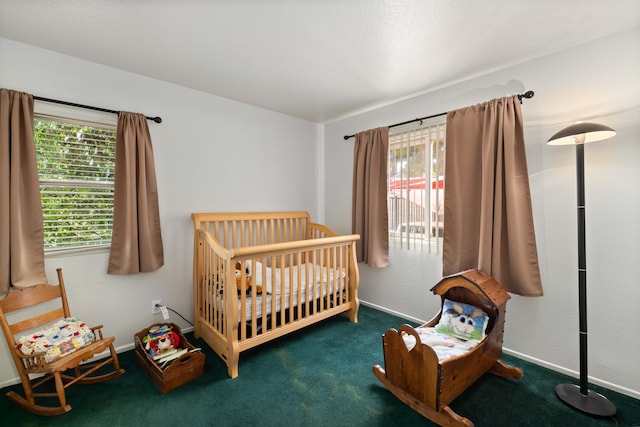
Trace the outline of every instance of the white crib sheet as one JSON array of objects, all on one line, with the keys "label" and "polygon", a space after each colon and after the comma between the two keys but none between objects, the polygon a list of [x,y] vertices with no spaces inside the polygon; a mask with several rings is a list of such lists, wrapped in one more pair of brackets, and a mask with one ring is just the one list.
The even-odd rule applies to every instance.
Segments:
[{"label": "white crib sheet", "polygon": [[[307,296],[304,287],[299,298],[298,292],[292,294],[292,298],[288,295],[262,293],[257,295],[255,300],[256,308],[256,319],[261,318],[263,313],[263,301],[265,315],[269,315],[273,312],[280,312],[282,308],[287,309],[292,305],[297,306],[299,301],[303,303],[307,301],[311,304],[316,300],[324,297],[328,295],[332,298],[333,292],[321,283],[317,283],[313,292],[309,292]],[[254,302],[253,298],[247,293],[245,301],[245,310],[244,317],[245,321],[250,321],[252,317],[252,306]],[[224,312],[224,294],[219,294],[216,303],[218,308]],[[242,301],[238,296],[238,316],[242,317]],[[275,308],[273,305],[275,298]],[[341,296],[336,297],[341,299]]]},{"label": "white crib sheet", "polygon": [[[310,303],[318,299],[327,295],[327,289],[320,283],[316,284],[314,292],[309,292],[307,296],[304,287],[298,299],[298,292],[294,293],[290,299],[290,294],[285,295],[264,293],[258,294],[255,301],[256,307],[256,318],[261,318],[263,311],[263,300],[266,311],[267,316],[274,312],[273,301],[275,298],[275,313],[280,312],[282,308],[287,309],[291,306],[297,306],[299,301],[304,304],[305,299]],[[245,305],[246,311],[244,316],[246,321],[251,320],[252,316],[251,309],[253,302],[251,297],[247,296]],[[241,316],[242,303],[239,299],[239,315]]]},{"label": "white crib sheet", "polygon": [[[252,280],[252,286],[259,285],[263,286],[263,293],[256,295],[255,303],[256,307],[256,319],[262,318],[264,310],[266,315],[279,312],[283,309],[287,309],[291,306],[295,306],[306,301],[311,302],[328,296],[332,298],[335,293],[340,294],[335,298],[341,298],[342,291],[344,291],[346,273],[345,269],[336,270],[309,263],[282,269],[278,268],[273,269],[269,267],[264,268],[266,280],[262,280],[263,264],[257,261],[255,271],[248,270]],[[254,301],[251,294],[247,294],[245,300],[245,311],[243,317],[242,312],[242,301],[238,295],[238,315],[246,321],[251,321]],[[216,306],[220,311],[224,312],[224,293],[219,293],[216,298]],[[312,279],[312,285],[307,285],[308,279]],[[283,278],[285,287],[279,286]],[[248,269],[251,261],[247,262]],[[285,294],[280,293],[284,288]],[[300,280],[300,293],[298,290]],[[276,286],[271,286],[273,281]]]},{"label": "white crib sheet", "polygon": [[255,271],[251,271],[252,266],[251,261],[247,261],[247,266],[252,279],[252,283],[258,285],[262,285],[268,294],[272,294],[281,295],[283,288],[285,294],[289,294],[292,287],[296,293],[298,288],[298,281],[300,281],[303,293],[307,282],[317,284],[327,283],[330,285],[345,278],[346,272],[342,269],[338,270],[308,263],[303,264],[290,267],[280,268],[263,267],[262,262],[255,262]]}]

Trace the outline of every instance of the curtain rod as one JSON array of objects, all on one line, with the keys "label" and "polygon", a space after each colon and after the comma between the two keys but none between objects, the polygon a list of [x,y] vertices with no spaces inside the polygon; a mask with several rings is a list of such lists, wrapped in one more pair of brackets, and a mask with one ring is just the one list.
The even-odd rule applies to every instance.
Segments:
[{"label": "curtain rod", "polygon": [[[119,111],[112,110],[103,108],[74,103],[36,96],[34,94],[33,99],[36,100],[53,103],[65,105],[87,109],[91,110],[104,112],[116,114],[119,114]],[[157,123],[161,123],[162,121],[161,117],[155,117],[145,116],[147,120],[151,120]]]},{"label": "curtain rod", "polygon": [[[414,119],[391,125],[387,127],[391,128],[411,123],[425,120],[445,115],[448,113],[446,112],[441,113],[419,118]],[[534,95],[534,91],[527,91],[523,94],[518,94],[517,96],[521,104],[523,98],[531,99]],[[356,136],[355,135],[344,135],[344,141]]]}]

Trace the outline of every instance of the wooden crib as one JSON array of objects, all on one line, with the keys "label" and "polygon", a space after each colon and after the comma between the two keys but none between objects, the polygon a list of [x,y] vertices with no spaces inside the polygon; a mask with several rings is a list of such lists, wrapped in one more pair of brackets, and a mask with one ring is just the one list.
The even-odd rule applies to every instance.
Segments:
[{"label": "wooden crib", "polygon": [[193,213],[194,229],[194,260],[193,283],[195,337],[202,337],[227,365],[229,377],[238,377],[239,353],[335,315],[343,313],[353,322],[357,322],[359,273],[356,258],[355,245],[359,235],[339,235],[323,225],[312,223],[308,212],[255,212],[251,213]]},{"label": "wooden crib", "polygon": [[[520,368],[511,367],[499,360],[502,350],[506,303],[510,297],[492,277],[475,270],[469,270],[443,279],[430,290],[441,297],[443,307],[446,300],[464,303],[480,308],[487,314],[489,319],[486,327],[486,336],[474,347],[465,353],[445,360],[440,360],[433,348],[421,342],[417,329],[407,325],[400,326],[399,330],[389,329],[383,334],[383,345],[385,369],[378,365],[373,366],[373,373],[393,394],[417,412],[441,426],[474,426],[469,419],[458,415],[449,407],[450,403],[486,372],[509,378],[520,378],[524,375]],[[433,319],[418,328],[432,328],[439,324],[443,311],[442,307],[440,311]],[[412,336],[416,343],[409,351],[406,342],[407,334]]]}]

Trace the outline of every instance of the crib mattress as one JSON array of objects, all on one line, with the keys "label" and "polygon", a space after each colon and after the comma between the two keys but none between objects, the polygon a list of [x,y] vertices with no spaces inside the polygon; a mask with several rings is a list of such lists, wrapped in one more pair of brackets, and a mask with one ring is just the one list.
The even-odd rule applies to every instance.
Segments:
[{"label": "crib mattress", "polygon": [[[256,309],[256,318],[263,318],[263,312],[268,316],[273,312],[279,312],[292,306],[296,306],[300,303],[311,302],[343,290],[345,286],[344,280],[346,276],[345,269],[330,269],[309,263],[282,269],[266,267],[263,270],[261,262],[255,262],[256,268],[252,275],[252,285],[260,285],[266,291],[256,295],[255,301],[250,292],[246,295],[244,305],[244,320],[249,322],[252,318],[252,307],[255,303]],[[216,298],[215,305],[220,312],[224,312],[224,293],[220,292]],[[242,318],[243,302],[238,296],[238,315]],[[251,264],[247,261],[247,270]],[[308,281],[314,284],[307,285]],[[284,295],[280,292],[284,290]],[[265,272],[263,280],[263,271]]]},{"label": "crib mattress", "polygon": [[[322,283],[318,283],[313,291],[307,294],[304,287],[299,295],[297,293],[282,295],[284,294],[272,294],[268,293],[258,294],[255,299],[256,314],[256,318],[262,318],[264,309],[265,315],[269,315],[273,312],[280,312],[283,308],[287,309],[291,306],[296,306],[300,303],[311,302],[331,294]],[[252,296],[247,295],[245,301],[245,313],[244,320],[249,322],[252,318],[252,307],[254,303]],[[217,303],[222,312],[224,307],[224,300],[223,295],[220,295]],[[242,302],[239,298],[238,303],[238,308],[239,318],[242,314]],[[275,308],[273,303],[275,299]]]},{"label": "crib mattress", "polygon": [[[480,340],[471,339],[466,341],[449,335],[438,332],[434,327],[419,327],[414,329],[418,333],[421,343],[425,344],[432,348],[440,361],[446,360],[450,358],[462,355],[468,352],[480,343]],[[409,351],[416,345],[416,340],[414,336],[406,333],[403,337],[406,346]]]},{"label": "crib mattress", "polygon": [[[247,268],[255,284],[263,286],[267,293],[280,295],[283,289],[285,294],[289,293],[292,288],[295,292],[298,287],[298,282],[300,278],[302,290],[307,287],[306,282],[318,284],[327,283],[331,285],[335,282],[340,281],[346,277],[346,272],[342,269],[327,268],[310,262],[290,267],[280,268],[263,267],[262,262],[255,262],[255,271],[251,271],[252,265],[250,260],[246,262]],[[265,274],[263,279],[263,270]]]}]

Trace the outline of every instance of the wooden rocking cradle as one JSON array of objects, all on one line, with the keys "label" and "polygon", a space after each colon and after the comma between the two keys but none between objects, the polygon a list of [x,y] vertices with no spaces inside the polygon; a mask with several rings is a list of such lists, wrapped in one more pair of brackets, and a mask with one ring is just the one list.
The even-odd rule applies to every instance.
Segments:
[{"label": "wooden rocking cradle", "polygon": [[[373,373],[384,386],[403,402],[422,415],[441,426],[465,426],[470,427],[474,425],[470,420],[455,413],[448,405],[486,372],[503,377],[519,379],[523,376],[523,371],[519,368],[509,366],[501,361],[506,301],[511,298],[492,277],[475,270],[468,270],[443,279],[430,290],[441,297],[443,307],[446,300],[472,305],[482,309],[488,316],[486,335],[477,345],[463,354],[440,361],[435,351],[429,346],[421,342],[417,330],[408,325],[402,325],[399,330],[389,329],[383,335],[383,345],[385,369],[378,365],[373,366]],[[429,328],[437,326],[443,314],[442,307],[437,316],[418,328]],[[409,351],[405,340],[407,333],[415,338],[416,344]]]}]

